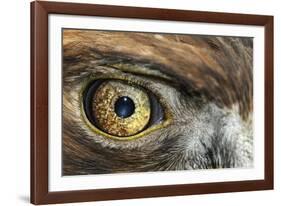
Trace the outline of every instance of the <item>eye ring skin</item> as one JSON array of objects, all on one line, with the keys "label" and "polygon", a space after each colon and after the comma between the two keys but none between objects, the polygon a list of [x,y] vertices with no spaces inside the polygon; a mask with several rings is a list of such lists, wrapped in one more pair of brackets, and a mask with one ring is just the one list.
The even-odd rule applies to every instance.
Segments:
[{"label": "eye ring skin", "polygon": [[[82,84],[81,90],[79,95],[80,107],[81,116],[83,120],[86,124],[89,129],[95,133],[104,137],[115,140],[122,141],[129,141],[137,139],[149,134],[153,132],[166,127],[172,123],[172,115],[168,106],[164,101],[159,98],[159,101],[165,112],[164,113],[164,121],[148,128],[141,132],[131,136],[121,137],[112,135],[102,131],[91,123],[86,115],[83,101],[84,95],[85,90],[91,82],[93,82],[97,80],[122,80],[129,84],[135,84],[143,87],[147,89],[149,89],[143,84],[139,84],[140,82],[139,81],[135,81],[128,77],[123,77],[123,78],[119,75],[94,75],[96,76],[91,75],[83,85]],[[153,91],[157,98],[159,95]]]}]

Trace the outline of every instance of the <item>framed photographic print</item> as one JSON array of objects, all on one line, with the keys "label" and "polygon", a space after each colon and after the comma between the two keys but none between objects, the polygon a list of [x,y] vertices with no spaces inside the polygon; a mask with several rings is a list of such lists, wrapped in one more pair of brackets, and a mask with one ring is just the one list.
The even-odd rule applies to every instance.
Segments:
[{"label": "framed photographic print", "polygon": [[35,1],[31,3],[31,202],[35,204],[61,203],[87,201],[228,192],[273,189],[273,16],[162,9]]}]

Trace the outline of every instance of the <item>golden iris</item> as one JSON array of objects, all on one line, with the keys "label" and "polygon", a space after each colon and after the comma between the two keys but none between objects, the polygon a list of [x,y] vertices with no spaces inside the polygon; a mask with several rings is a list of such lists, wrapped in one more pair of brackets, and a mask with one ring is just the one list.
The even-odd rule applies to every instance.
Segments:
[{"label": "golden iris", "polygon": [[126,137],[134,135],[140,132],[145,129],[148,124],[150,120],[151,112],[151,106],[149,96],[143,88],[137,86],[133,86],[129,84],[124,81],[118,80],[105,80],[96,88],[94,93],[91,97],[91,113],[94,118],[95,125],[101,130],[111,135],[122,137]]}]

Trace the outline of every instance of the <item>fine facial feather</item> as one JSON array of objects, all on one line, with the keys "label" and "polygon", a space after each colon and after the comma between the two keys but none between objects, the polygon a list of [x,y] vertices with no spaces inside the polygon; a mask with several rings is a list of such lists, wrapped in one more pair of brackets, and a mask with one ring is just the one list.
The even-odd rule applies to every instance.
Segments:
[{"label": "fine facial feather", "polygon": [[[230,167],[251,167],[253,159],[252,152],[252,38],[202,36],[194,35],[176,35],[127,32],[114,32],[79,30],[63,30],[63,162],[63,175],[111,173],[116,172],[135,172],[167,170],[198,169]],[[147,86],[157,93],[168,105],[173,116],[172,124],[135,140],[119,142],[94,133],[87,126],[81,117],[80,94],[85,80],[91,76],[102,76],[105,75],[112,78],[117,77],[131,79]],[[137,65],[143,69],[139,71],[134,67],[134,72],[130,67],[125,71],[112,66],[119,64]]]}]

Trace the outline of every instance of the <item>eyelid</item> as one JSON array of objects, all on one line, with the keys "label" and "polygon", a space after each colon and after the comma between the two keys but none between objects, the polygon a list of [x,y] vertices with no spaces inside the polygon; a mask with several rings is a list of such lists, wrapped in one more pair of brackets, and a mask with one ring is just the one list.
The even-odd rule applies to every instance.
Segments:
[{"label": "eyelid", "polygon": [[[160,79],[168,81],[172,81],[172,78],[159,70],[155,69],[156,66],[151,64],[132,63],[108,63],[110,64],[106,64],[105,66],[119,70],[123,72],[127,72],[133,74],[138,75]],[[162,66],[158,65],[159,68]]]},{"label": "eyelid", "polygon": [[[89,128],[97,134],[107,137],[114,140],[124,141],[128,141],[137,139],[149,134],[159,129],[166,127],[172,123],[172,117],[171,110],[163,99],[163,97],[160,97],[155,94],[155,91],[152,91],[145,83],[127,76],[122,76],[114,74],[107,74],[103,75],[91,75],[83,84],[79,95],[80,107],[81,115],[83,120]],[[101,79],[108,80],[120,80],[127,81],[128,84],[135,84],[143,87],[149,90],[149,92],[153,92],[154,95],[158,97],[159,97],[159,101],[160,103],[164,108],[162,109],[166,112],[164,112],[164,120],[158,124],[154,125],[139,133],[131,136],[125,137],[120,137],[111,135],[102,131],[96,127],[89,121],[85,112],[84,104],[83,101],[84,95],[83,95],[85,90],[91,82],[93,82],[97,80],[103,80]]]}]

